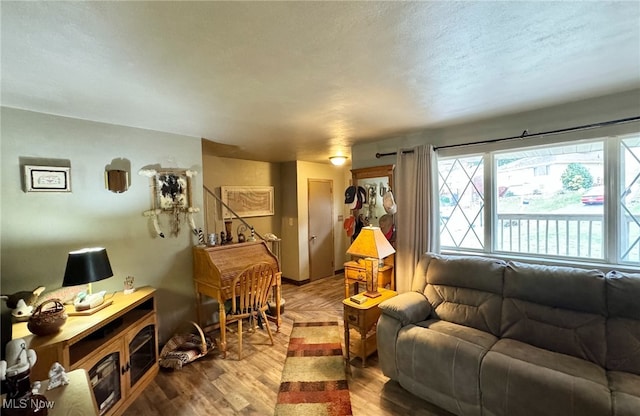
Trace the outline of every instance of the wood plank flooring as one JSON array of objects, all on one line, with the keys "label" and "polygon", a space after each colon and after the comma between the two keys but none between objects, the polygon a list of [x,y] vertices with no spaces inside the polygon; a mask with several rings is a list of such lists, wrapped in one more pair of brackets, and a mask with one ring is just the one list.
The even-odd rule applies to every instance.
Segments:
[{"label": "wood plank flooring", "polygon": [[[243,360],[237,361],[237,335],[227,333],[228,351],[226,360],[215,353],[186,366],[182,370],[172,371],[161,370],[157,377],[126,411],[124,416],[256,415],[273,415],[284,362],[294,319],[302,320],[316,318],[339,321],[342,329],[342,301],[344,294],[344,275],[338,275],[299,286],[283,283],[282,296],[286,301],[281,332],[276,334],[273,325],[275,346],[271,346],[266,331],[259,330],[252,334],[243,333]],[[376,354],[367,359],[367,367],[360,369],[360,358],[354,358],[347,375],[350,391],[353,412],[355,416],[385,415],[450,416],[447,412],[408,393],[396,383],[383,376],[378,366]]]}]

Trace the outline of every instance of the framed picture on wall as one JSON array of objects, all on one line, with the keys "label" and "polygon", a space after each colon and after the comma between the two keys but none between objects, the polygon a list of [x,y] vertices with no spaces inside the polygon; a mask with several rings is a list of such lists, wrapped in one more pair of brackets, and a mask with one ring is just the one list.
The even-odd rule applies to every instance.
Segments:
[{"label": "framed picture on wall", "polygon": [[33,165],[25,165],[24,168],[25,186],[26,192],[71,192],[70,175],[70,167],[37,166]]},{"label": "framed picture on wall", "polygon": [[[248,217],[267,216],[274,215],[274,186],[221,186],[221,195],[222,201],[241,217]],[[223,219],[235,218],[231,211],[223,206],[222,211]]]}]

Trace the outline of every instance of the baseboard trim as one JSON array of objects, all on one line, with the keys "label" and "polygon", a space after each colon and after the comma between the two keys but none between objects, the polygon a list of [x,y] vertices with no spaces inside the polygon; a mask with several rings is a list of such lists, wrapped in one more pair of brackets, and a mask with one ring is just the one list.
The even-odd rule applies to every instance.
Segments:
[{"label": "baseboard trim", "polygon": [[310,283],[310,279],[306,279],[301,281],[288,278],[283,276],[281,279],[283,283],[287,283],[292,284],[297,286],[301,286]]}]

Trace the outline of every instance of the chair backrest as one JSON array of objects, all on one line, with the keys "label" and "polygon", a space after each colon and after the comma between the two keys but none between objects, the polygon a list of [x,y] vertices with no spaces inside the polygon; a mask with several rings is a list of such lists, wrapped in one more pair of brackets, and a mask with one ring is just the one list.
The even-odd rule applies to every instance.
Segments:
[{"label": "chair backrest", "polygon": [[271,287],[275,278],[275,273],[271,264],[264,262],[260,262],[247,267],[235,276],[232,285],[232,314],[244,314],[261,309],[267,305],[267,301]]}]

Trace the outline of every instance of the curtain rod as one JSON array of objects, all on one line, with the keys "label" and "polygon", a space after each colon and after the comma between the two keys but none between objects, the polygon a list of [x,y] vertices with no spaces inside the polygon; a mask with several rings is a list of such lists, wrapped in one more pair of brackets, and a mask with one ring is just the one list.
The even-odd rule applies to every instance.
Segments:
[{"label": "curtain rod", "polygon": [[[626,123],[640,120],[640,116],[631,117],[584,125],[530,134],[525,129],[520,136],[515,136],[474,142],[434,147],[434,150],[483,144],[494,143],[504,141],[536,137],[548,135],[553,135],[575,131],[578,131]],[[385,156],[396,155],[398,152],[390,152],[388,153],[376,153],[376,159]],[[412,153],[413,149],[408,151],[403,151],[403,153]]]}]

